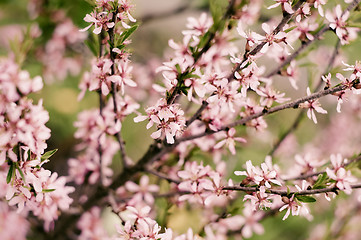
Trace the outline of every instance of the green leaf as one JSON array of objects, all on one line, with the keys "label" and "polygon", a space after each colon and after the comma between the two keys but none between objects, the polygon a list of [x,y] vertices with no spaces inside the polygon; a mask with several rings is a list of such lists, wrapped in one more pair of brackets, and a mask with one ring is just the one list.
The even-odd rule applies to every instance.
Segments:
[{"label": "green leaf", "polygon": [[287,33],[295,29],[296,28],[298,27],[296,26],[292,26],[294,27],[291,27],[283,31]]},{"label": "green leaf", "polygon": [[49,151],[45,153],[41,156],[41,161],[44,161],[48,159],[54,154],[55,154],[55,151],[56,153],[58,149],[54,149],[54,150]]},{"label": "green leaf", "polygon": [[137,25],[134,25],[130,28],[124,31],[123,32],[120,36],[120,42],[123,43],[126,39],[130,37],[133,32],[140,26],[136,24]]},{"label": "green leaf", "polygon": [[182,74],[182,72],[181,68],[179,64],[176,64],[175,66],[178,74]]},{"label": "green leaf", "polygon": [[199,79],[200,79],[200,75],[199,77],[198,75],[189,73],[190,74],[186,74],[184,77],[184,79],[194,78]]},{"label": "green leaf", "polygon": [[214,23],[216,26],[221,19],[226,10],[228,3],[228,1],[222,0],[210,0],[210,9]]},{"label": "green leaf", "polygon": [[23,173],[23,172],[20,167],[16,164],[16,168],[20,174],[23,181],[25,182],[25,177]]},{"label": "green leaf", "polygon": [[303,195],[298,195],[300,196],[296,196],[296,199],[300,201],[301,202],[309,203],[314,202],[316,202],[316,199],[314,197]]},{"label": "green leaf", "polygon": [[[207,31],[201,38],[199,43],[198,45],[198,49],[203,49],[211,36],[211,35],[210,31]],[[195,53],[198,54],[198,51]]]},{"label": "green leaf", "polygon": [[48,192],[52,192],[56,190],[57,189],[44,189],[41,191],[45,193]]},{"label": "green leaf", "polygon": [[323,188],[325,184],[327,181],[328,177],[326,172],[322,174],[319,174],[317,179],[315,183],[312,188],[313,189],[318,189]]},{"label": "green leaf", "polygon": [[188,90],[185,88],[181,88],[182,93],[187,96],[188,94]]},{"label": "green leaf", "polygon": [[11,160],[10,163],[10,167],[7,175],[6,182],[9,184],[10,183],[13,176],[14,176],[15,170],[15,166],[13,165],[15,165]]}]

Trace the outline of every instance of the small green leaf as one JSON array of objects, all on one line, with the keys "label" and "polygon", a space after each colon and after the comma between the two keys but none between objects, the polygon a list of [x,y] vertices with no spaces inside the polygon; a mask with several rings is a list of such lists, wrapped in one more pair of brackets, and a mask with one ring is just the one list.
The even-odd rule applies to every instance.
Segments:
[{"label": "small green leaf", "polygon": [[16,164],[16,168],[20,174],[23,181],[25,182],[25,177],[23,172],[20,167]]},{"label": "small green leaf", "polygon": [[52,192],[56,190],[57,189],[44,189],[41,191],[45,193],[48,192]]},{"label": "small green leaf", "polygon": [[41,161],[44,161],[48,159],[54,154],[55,154],[55,151],[56,153],[58,149],[54,149],[54,150],[49,151],[45,153],[41,156]]},{"label": "small green leaf", "polygon": [[114,48],[114,47],[113,43],[109,40],[107,41],[110,47],[113,48]]},{"label": "small green leaf", "polygon": [[192,78],[200,79],[200,75],[199,77],[198,75],[189,73],[190,74],[188,74],[183,78],[187,79]]},{"label": "small green leaf", "polygon": [[[207,31],[201,38],[198,45],[198,49],[203,49],[211,36],[211,35],[210,31]],[[198,54],[198,50],[197,52],[194,54]]]},{"label": "small green leaf", "polygon": [[15,166],[13,165],[15,165],[11,160],[10,163],[10,167],[7,175],[6,182],[9,184],[10,183],[13,176],[14,176],[15,170]]},{"label": "small green leaf", "polygon": [[188,90],[187,89],[183,87],[184,88],[181,88],[182,93],[186,95],[187,97],[188,93]]},{"label": "small green leaf", "polygon": [[303,195],[298,195],[300,196],[296,196],[296,199],[300,201],[301,202],[309,203],[314,202],[316,202],[316,199],[314,197]]},{"label": "small green leaf", "polygon": [[176,64],[175,66],[178,73],[178,74],[182,74],[182,72],[181,68],[179,64]]},{"label": "small green leaf", "polygon": [[295,29],[296,28],[298,27],[296,26],[292,26],[294,27],[291,27],[283,31],[287,33]]},{"label": "small green leaf", "polygon": [[133,32],[140,26],[136,24],[137,25],[134,25],[130,28],[124,31],[120,36],[120,42],[123,43],[126,39],[130,37]]},{"label": "small green leaf", "polygon": [[222,18],[222,17],[226,10],[227,9],[228,1],[220,0],[210,0],[210,9],[214,23],[217,24]]},{"label": "small green leaf", "polygon": [[324,187],[325,183],[326,183],[328,178],[327,173],[322,173],[324,174],[319,174],[317,179],[315,183],[312,188],[315,189],[319,189]]}]

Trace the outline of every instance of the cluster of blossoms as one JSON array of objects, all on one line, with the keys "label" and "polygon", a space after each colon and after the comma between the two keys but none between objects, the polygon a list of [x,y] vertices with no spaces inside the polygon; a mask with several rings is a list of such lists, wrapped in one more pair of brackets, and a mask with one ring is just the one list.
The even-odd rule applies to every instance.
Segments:
[{"label": "cluster of blossoms", "polygon": [[155,124],[153,123],[157,124],[158,130],[151,135],[152,138],[157,139],[163,136],[165,136],[167,140],[167,143],[172,144],[174,143],[174,137],[180,136],[185,125],[185,121],[184,114],[183,110],[180,109],[178,104],[168,105],[165,99],[161,98],[154,107],[149,107],[146,111],[148,116],[144,116],[140,115],[134,119],[135,122],[139,122],[148,119],[149,123],[146,125],[147,129],[151,128]]},{"label": "cluster of blossoms", "polygon": [[[223,189],[224,183],[222,183],[222,176],[225,175],[221,172],[222,164],[224,168],[224,162],[220,162],[218,166],[218,171],[214,171],[209,165],[203,166],[203,163],[199,164],[196,162],[187,162],[184,167],[184,170],[178,171],[178,175],[181,181],[177,188],[181,191],[188,192],[190,194],[185,194],[178,198],[178,201],[187,201],[191,203],[195,203],[204,205],[208,207],[219,206],[223,206],[227,204],[228,200],[229,199],[225,196],[231,193]],[[233,185],[232,180],[228,180],[228,185],[231,186]]]},{"label": "cluster of blossoms", "polygon": [[350,184],[355,182],[358,180],[353,176],[351,175],[351,171],[344,168],[345,164],[347,163],[347,159],[342,159],[342,156],[339,154],[335,155],[331,155],[331,159],[332,169],[328,168],[327,167],[326,172],[329,177],[330,178],[335,181],[335,185],[338,189],[343,191],[347,194],[351,194],[352,190]]},{"label": "cluster of blossoms", "polygon": [[[137,110],[140,106],[129,95],[125,94],[125,86],[136,87],[137,85],[131,78],[131,72],[133,67],[129,64],[128,55],[124,50],[115,47],[109,49],[109,52],[104,56],[93,59],[90,72],[85,72],[79,86],[82,91],[79,95],[78,100],[82,99],[87,91],[97,91],[100,95],[101,102],[105,102],[101,109],[102,110],[86,110],[79,114],[78,119],[74,126],[78,129],[75,134],[75,137],[81,140],[76,149],[83,152],[76,158],[69,159],[69,175],[78,185],[87,182],[94,185],[101,178],[102,185],[107,185],[111,183],[111,179],[113,172],[109,166],[112,162],[115,155],[120,149],[119,140],[118,141],[113,137],[119,135],[121,130],[122,122],[126,117]],[[99,35],[101,31],[109,31],[109,29],[117,33],[115,40],[123,33],[118,34],[116,26],[119,22],[125,30],[131,27],[126,22],[128,18],[131,22],[136,22],[129,12],[130,5],[125,1],[101,1],[96,1],[96,8],[92,14],[87,14],[84,20],[93,23],[83,30],[84,31],[94,25],[95,25],[94,33]],[[112,96],[105,103],[106,98],[111,92]],[[112,17],[115,12],[117,17]],[[126,44],[123,39],[122,44]]]},{"label": "cluster of blossoms", "polygon": [[342,5],[338,5],[334,8],[333,12],[327,11],[325,15],[325,17],[329,22],[329,27],[333,29],[343,45],[349,43],[349,41],[355,40],[357,36],[358,29],[354,27],[347,27],[347,21],[349,17],[350,13],[349,11],[343,12],[341,6]]},{"label": "cluster of blossoms", "polygon": [[134,112],[140,106],[127,96],[122,97],[117,95],[115,100],[118,107],[116,112],[114,112],[113,101],[109,101],[103,109],[101,115],[98,109],[84,111],[79,114],[78,121],[74,124],[77,129],[74,136],[82,141],[77,146],[77,150],[82,152],[78,157],[69,159],[69,176],[78,184],[83,184],[85,181],[94,184],[102,177],[102,181],[104,185],[110,184],[113,173],[109,167],[115,154],[119,151],[119,145],[113,136],[119,133],[121,129],[121,123],[125,117]]},{"label": "cluster of blossoms", "polygon": [[[80,54],[79,50],[75,49],[86,39],[86,34],[78,31],[78,29],[70,19],[66,17],[64,12],[59,11],[55,14],[54,18],[54,22],[57,24],[54,30],[52,37],[46,44],[44,50],[39,53],[39,54],[44,66],[44,77],[46,82],[52,82],[55,80],[63,80],[67,77],[68,73],[76,77],[79,74],[84,61]],[[75,53],[69,56],[68,49],[73,49]]]},{"label": "cluster of blossoms", "polygon": [[11,60],[7,59],[3,59],[0,63],[0,98],[2,99],[0,125],[0,157],[1,173],[7,173],[7,184],[2,190],[1,195],[5,197],[9,202],[10,206],[17,205],[18,211],[27,213],[30,211],[40,219],[44,220],[44,225],[45,229],[49,230],[59,214],[59,210],[66,211],[73,200],[67,195],[75,190],[73,187],[65,186],[66,182],[65,177],[58,177],[57,173],[52,173],[41,166],[48,161],[48,159],[51,155],[49,152],[43,153],[47,146],[46,141],[50,136],[50,129],[44,125],[49,119],[49,113],[42,108],[42,100],[36,105],[26,97],[29,93],[36,92],[42,89],[43,85],[41,77],[30,78],[29,72],[20,70],[18,65]]}]

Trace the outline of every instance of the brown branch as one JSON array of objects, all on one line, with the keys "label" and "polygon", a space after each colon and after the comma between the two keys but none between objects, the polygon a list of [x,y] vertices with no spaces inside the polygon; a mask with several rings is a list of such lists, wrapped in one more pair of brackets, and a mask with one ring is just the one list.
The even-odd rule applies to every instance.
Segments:
[{"label": "brown branch", "polygon": [[[125,143],[121,135],[121,131],[120,131],[115,134],[115,135],[119,145],[122,164],[124,169],[126,169],[129,167],[128,164],[127,157],[125,149]],[[113,52],[114,41],[114,37],[115,25],[114,27],[108,30],[109,40],[111,44],[109,44],[110,58],[110,60],[114,63],[111,67],[111,75],[115,75],[115,61],[116,53]],[[112,81],[111,86],[111,92],[113,100],[113,106],[115,115],[117,115],[118,109],[117,103],[116,100],[117,90],[115,85]],[[114,11],[112,21],[115,22],[117,14]]]},{"label": "brown branch", "polygon": [[[332,192],[336,192],[340,189],[333,185],[331,186],[326,188],[318,189],[314,189],[298,191],[291,191],[275,189],[266,189],[266,193],[274,194],[282,196],[290,196],[295,194],[298,195],[311,195],[325,193]],[[255,192],[259,191],[259,187],[253,187],[233,186],[227,186],[222,189],[225,190],[241,191],[245,192]],[[359,184],[352,184],[351,187],[353,189],[361,188],[361,183],[357,183]]]},{"label": "brown branch", "polygon": [[283,110],[291,108],[298,108],[301,103],[312,100],[320,98],[327,95],[342,91],[346,89],[346,86],[340,85],[339,86],[314,93],[308,96],[303,97],[288,103],[276,106],[264,111],[256,113],[229,124],[222,127],[218,130],[216,131],[210,130],[206,130],[206,131],[202,133],[189,136],[178,139],[175,144],[179,144],[180,142],[187,141],[195,139],[216,133],[218,132],[225,131],[230,128],[240,125],[243,125],[250,121],[254,119],[274,113]]},{"label": "brown branch", "polygon": [[148,167],[146,170],[146,172],[147,172],[160,178],[163,179],[167,180],[169,182],[178,184],[182,181],[180,181],[176,179],[174,179],[165,174],[152,169]]},{"label": "brown branch", "polygon": [[[297,129],[301,122],[304,116],[305,112],[305,110],[301,110],[294,121],[292,125],[288,128],[286,132],[283,133],[281,137],[276,143],[268,155],[273,156],[276,151],[281,145],[286,138]],[[319,91],[322,85],[323,81],[322,76],[326,74],[331,71],[332,68],[337,55],[338,55],[339,50],[341,43],[340,45],[340,40],[338,39],[334,50],[327,65],[328,66],[327,68],[321,76],[316,87],[314,91],[315,92]]]},{"label": "brown branch", "polygon": [[207,101],[203,100],[202,103],[202,104],[196,112],[190,119],[186,121],[186,127],[188,127],[197,119],[201,116],[202,112],[206,109],[209,104]]}]

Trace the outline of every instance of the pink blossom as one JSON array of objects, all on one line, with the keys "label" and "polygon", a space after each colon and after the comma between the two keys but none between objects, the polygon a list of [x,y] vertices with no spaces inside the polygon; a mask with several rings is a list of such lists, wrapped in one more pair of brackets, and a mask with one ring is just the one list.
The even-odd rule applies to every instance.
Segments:
[{"label": "pink blossom", "polygon": [[258,222],[262,219],[263,213],[259,211],[254,212],[252,209],[252,206],[246,203],[244,206],[243,213],[243,224],[244,224],[241,232],[243,237],[245,238],[249,238],[255,233],[260,235],[264,233],[264,229],[262,225]]},{"label": "pink blossom", "polygon": [[253,165],[251,160],[248,160],[246,163],[246,171],[235,171],[234,174],[238,176],[246,176],[246,179],[247,183],[245,184],[248,184],[248,182],[254,182],[257,172],[256,174],[256,169]]},{"label": "pink blossom", "polygon": [[347,26],[347,21],[350,15],[350,12],[348,11],[343,12],[341,8],[341,5],[337,5],[334,9],[332,14],[330,11],[327,11],[325,15],[326,19],[330,22],[330,28],[334,30],[341,41],[341,44],[348,44],[350,39],[351,40],[352,40],[356,38],[357,36],[356,32],[358,31],[357,29],[349,27],[345,27]]},{"label": "pink blossom", "polygon": [[89,14],[86,14],[86,15],[83,20],[91,24],[85,28],[80,30],[81,31],[87,31],[90,27],[94,25],[95,26],[95,30],[94,28],[93,33],[98,34],[104,29],[104,31],[108,31],[109,28],[113,28],[115,26],[115,22],[111,22],[112,18],[112,13],[102,12],[96,13],[98,12],[94,11]]},{"label": "pink blossom", "polygon": [[25,240],[30,227],[30,223],[29,222],[24,215],[18,214],[14,211],[4,202],[0,202],[0,230],[1,228],[0,234],[2,239],[7,240],[5,239],[14,240]]},{"label": "pink blossom", "polygon": [[281,186],[283,186],[282,185],[279,180],[276,179],[277,175],[277,172],[274,170],[269,169],[268,165],[266,163],[262,163],[261,165],[261,169],[257,169],[256,167],[255,173],[256,171],[256,175],[254,178],[255,183],[258,184],[262,183],[263,184],[268,188],[271,188],[270,182],[271,183]]},{"label": "pink blossom", "polygon": [[[322,114],[327,114],[327,111],[321,107],[321,105],[317,99],[315,100],[310,100],[300,104],[300,108],[308,108],[307,115],[308,118],[314,121],[315,124],[317,124],[317,120],[316,116],[314,112],[315,111]],[[312,94],[308,86],[307,91],[307,95],[309,96]]]},{"label": "pink blossom", "polygon": [[132,198],[136,201],[144,201],[149,204],[153,204],[154,202],[154,198],[152,194],[150,193],[155,193],[159,191],[159,186],[152,184],[151,186],[149,183],[149,178],[147,175],[143,175],[140,180],[138,185],[133,182],[129,181],[125,184],[126,189],[131,192],[134,192],[135,194]]},{"label": "pink blossom", "polygon": [[[265,32],[266,33],[264,38],[259,40],[261,40],[265,42],[265,43],[261,50],[260,51],[261,53],[265,53],[267,52],[269,47],[272,46],[276,46],[277,48],[281,48],[278,44],[279,42],[283,42],[287,44],[286,39],[287,34],[286,33],[281,31],[276,34],[273,34],[270,27],[267,23],[263,23],[262,26],[262,28]],[[277,44],[274,44],[275,43]]]},{"label": "pink blossom", "polygon": [[230,152],[234,155],[236,154],[235,145],[235,141],[244,143],[247,141],[243,138],[239,137],[234,137],[235,133],[236,135],[236,131],[234,128],[230,128],[232,129],[229,129],[225,137],[227,138],[217,143],[214,147],[215,149],[219,149],[220,148],[224,145],[227,145],[229,149]]},{"label": "pink blossom", "polygon": [[283,11],[285,11],[290,14],[292,14],[295,12],[292,9],[292,7],[290,3],[289,4],[289,0],[274,0],[274,1],[278,2],[268,7],[268,9],[271,9],[276,7],[280,5],[281,5]]},{"label": "pink blossom", "polygon": [[121,60],[117,62],[117,66],[118,72],[117,72],[113,75],[109,77],[109,80],[115,83],[117,87],[119,85],[122,95],[124,95],[124,86],[126,85],[132,87],[136,87],[137,85],[131,78],[130,72],[132,71],[133,67],[128,65],[128,64],[130,62]]},{"label": "pink blossom", "polygon": [[324,12],[322,6],[323,5],[325,5],[327,1],[328,0],[315,0],[314,3],[314,7],[318,9],[319,14],[323,17],[324,16]]},{"label": "pink blossom", "polygon": [[284,202],[286,204],[279,209],[280,212],[286,209],[287,209],[286,213],[282,219],[283,220],[287,219],[290,214],[292,213],[293,216],[298,215],[299,215],[300,211],[300,206],[296,200],[294,195],[293,194],[291,198],[283,197],[282,199]]},{"label": "pink blossom", "polygon": [[271,88],[268,84],[264,87],[260,87],[256,90],[257,94],[261,96],[261,100],[260,101],[262,106],[264,106],[270,108],[272,105],[274,101],[278,103],[283,103],[290,100],[290,98],[285,98],[285,93],[281,93]]},{"label": "pink blossom", "polygon": [[254,211],[270,208],[272,205],[272,196],[270,196],[265,192],[266,190],[267,189],[263,186],[261,186],[259,192],[255,192],[251,195],[248,194],[244,196],[244,197],[243,201],[250,200],[253,210]]},{"label": "pink blossom", "polygon": [[102,239],[110,239],[106,231],[103,226],[101,219],[101,209],[98,207],[93,207],[87,212],[83,213],[80,219],[77,224],[77,226],[81,231],[79,238],[80,240],[97,239],[95,238]]},{"label": "pink blossom", "polygon": [[93,61],[92,65],[91,76],[92,80],[89,86],[89,91],[100,90],[103,95],[108,95],[110,91],[111,77],[110,79],[111,71],[111,67],[113,63],[110,59],[104,58],[100,58],[95,61]]},{"label": "pink blossom", "polygon": [[185,124],[184,111],[180,108],[178,104],[174,104],[168,105],[165,99],[161,98],[158,101],[155,107],[150,107],[146,110],[148,117],[144,116],[139,116],[133,119],[136,123],[148,119],[149,121],[146,127],[148,129],[153,126],[154,123],[157,124],[157,131],[152,133],[151,137],[155,139],[159,138],[165,135],[167,143],[172,144],[175,142],[174,137],[181,136]]},{"label": "pink blossom", "polygon": [[208,17],[206,13],[202,13],[199,19],[192,17],[187,18],[187,23],[186,27],[190,30],[185,30],[181,32],[185,35],[189,35],[200,36],[204,34],[211,26],[212,25],[212,21],[211,18]]}]

